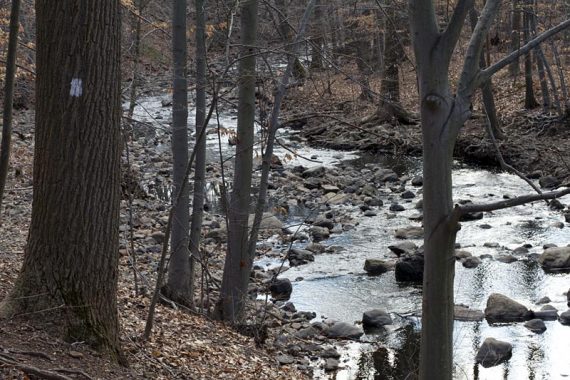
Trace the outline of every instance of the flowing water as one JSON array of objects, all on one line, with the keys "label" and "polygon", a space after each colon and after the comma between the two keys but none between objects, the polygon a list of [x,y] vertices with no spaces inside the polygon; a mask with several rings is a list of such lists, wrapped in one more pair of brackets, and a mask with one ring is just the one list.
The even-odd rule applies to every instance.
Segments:
[{"label": "flowing water", "polygon": [[[377,276],[367,276],[362,268],[366,258],[393,258],[387,247],[396,242],[392,232],[397,228],[418,224],[407,219],[418,211],[413,206],[421,196],[421,190],[411,189],[418,193],[416,198],[404,204],[407,210],[397,213],[389,212],[386,206],[380,208],[376,217],[360,217],[358,226],[353,230],[331,237],[325,244],[343,247],[339,253],[317,255],[314,262],[290,269],[281,275],[293,281],[292,301],[298,310],[316,311],[319,316],[350,322],[361,320],[363,311],[382,307],[393,314],[395,324],[377,333],[363,336],[363,341],[376,343],[350,343],[344,347],[342,369],[333,376],[317,371],[316,378],[356,379],[405,379],[418,364],[421,297],[421,286],[396,283],[393,271]],[[570,243],[570,229],[567,223],[560,227],[565,218],[558,212],[550,211],[542,201],[532,204],[488,213],[480,220],[463,223],[456,239],[462,248],[478,256],[483,255],[514,254],[519,260],[509,265],[489,258],[475,269],[465,269],[457,262],[455,284],[456,304],[464,304],[476,309],[484,309],[489,294],[497,292],[510,297],[532,309],[541,308],[534,303],[543,296],[551,297],[551,304],[561,312],[567,310],[565,292],[570,286],[570,274],[546,274],[529,255],[542,253],[544,244],[551,243],[564,246]],[[570,327],[561,325],[558,321],[546,321],[546,333],[537,335],[524,328],[522,323],[494,325],[483,322],[455,322],[454,335],[455,379],[545,379],[564,379],[570,377]],[[530,187],[516,176],[456,165],[453,176],[455,200],[469,199],[475,202],[490,202],[531,192]],[[292,143],[297,156],[291,155],[285,161],[286,166],[336,165],[344,160],[352,159],[352,165],[359,167],[371,162],[393,169],[399,174],[416,175],[421,171],[421,162],[416,159],[381,157],[359,157],[352,153],[315,149]],[[475,364],[474,360],[478,347],[488,336],[513,343],[513,357],[506,363],[487,369]],[[161,106],[161,97],[143,99],[134,116],[158,127],[166,127],[172,109]],[[229,162],[233,151],[227,144],[227,137],[236,126],[235,112],[222,114],[219,121],[223,127],[223,158]],[[219,160],[217,133],[207,135],[208,161]],[[298,214],[290,214],[288,224],[295,225],[306,216],[300,209]],[[513,250],[526,244],[531,246],[526,254],[515,254]],[[275,153],[282,158],[290,152],[279,146]],[[260,265],[270,265],[272,260],[260,260]],[[301,157],[316,157],[316,161],[307,161]],[[167,149],[164,145],[158,144],[156,149]],[[561,202],[570,202],[569,196]],[[353,214],[359,215],[356,206]]]},{"label": "flowing water", "polygon": [[[534,303],[543,296],[551,297],[551,304],[561,312],[567,310],[565,292],[570,286],[570,274],[546,274],[534,260],[528,260],[531,253],[542,253],[544,244],[553,243],[562,246],[570,243],[570,228],[556,226],[564,219],[560,213],[550,211],[544,203],[537,203],[488,213],[480,220],[462,223],[457,239],[462,248],[478,256],[485,254],[513,254],[520,260],[509,264],[486,258],[476,269],[466,269],[456,262],[455,303],[483,310],[488,296],[495,292],[502,293],[535,310],[541,308]],[[337,254],[316,256],[314,263],[292,268],[282,275],[293,280],[300,278],[304,280],[295,282],[291,300],[301,310],[312,310],[326,317],[349,322],[361,320],[363,311],[375,308],[383,308],[390,312],[406,315],[421,312],[421,287],[398,284],[392,271],[379,276],[367,276],[363,270],[363,264],[366,258],[393,258],[387,247],[397,241],[392,235],[395,229],[413,224],[407,218],[417,211],[410,202],[405,212],[395,214],[383,208],[375,218],[362,217],[358,228],[340,236],[334,236],[325,243],[343,246],[344,250]],[[490,326],[487,322],[462,322],[456,321],[454,334],[455,379],[562,379],[570,376],[570,327],[561,325],[558,321],[546,321],[547,331],[540,335],[530,332],[521,323]],[[353,359],[349,361],[346,368],[336,375],[336,379],[403,379],[417,363],[417,350],[419,346],[419,323],[417,319],[404,329],[395,329],[390,333],[368,336],[363,339],[383,342],[386,346],[370,353],[370,347],[364,345],[358,354],[359,345],[348,346]],[[530,192],[528,185],[516,176],[477,169],[460,167],[453,171],[454,199],[469,199],[479,202],[491,202],[503,199],[503,195],[514,196]],[[476,365],[474,359],[479,346],[488,336],[513,343],[513,357],[504,364],[488,369]],[[532,245],[528,253],[516,255],[512,250],[526,244]],[[498,243],[498,247],[485,247],[485,242]],[[417,167],[408,169],[412,174],[418,171]],[[568,202],[569,196],[561,200]]]}]

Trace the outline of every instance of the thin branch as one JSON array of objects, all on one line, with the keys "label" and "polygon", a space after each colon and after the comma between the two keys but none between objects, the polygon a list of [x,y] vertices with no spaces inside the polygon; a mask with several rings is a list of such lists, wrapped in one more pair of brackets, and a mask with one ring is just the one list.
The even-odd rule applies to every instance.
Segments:
[{"label": "thin branch", "polygon": [[465,99],[470,99],[474,91],[483,82],[477,83],[477,78],[480,68],[480,58],[485,40],[491,25],[500,7],[501,0],[488,0],[486,3],[472,34],[467,50],[462,71],[459,82],[457,91],[460,96]]},{"label": "thin branch", "polygon": [[489,119],[486,125],[487,131],[489,135],[493,145],[496,151],[497,157],[502,168],[513,172],[528,184],[539,194],[543,194],[541,190],[528,178],[521,172],[512,166],[506,163],[501,152],[497,141],[493,132],[493,129],[491,125]]},{"label": "thin branch", "polygon": [[483,82],[488,79],[497,72],[512,62],[517,58],[529,52],[544,41],[567,28],[570,27],[570,19],[568,19],[552,28],[542,33],[519,49],[513,52],[497,62],[490,66],[486,69],[481,71],[479,75],[478,81]]},{"label": "thin branch", "polygon": [[453,212],[454,216],[459,217],[466,214],[476,212],[488,212],[513,207],[541,200],[550,200],[559,198],[570,193],[570,188],[565,188],[567,189],[539,194],[533,194],[521,196],[502,201],[484,204],[468,204],[462,205],[456,204]]},{"label": "thin branch", "polygon": [[124,5],[121,2],[121,6],[125,9],[129,11],[132,15],[138,18],[146,23],[150,25],[157,30],[158,30],[164,33],[167,37],[171,38],[172,36],[168,31],[160,27],[150,20],[146,18],[139,14],[129,7]]}]

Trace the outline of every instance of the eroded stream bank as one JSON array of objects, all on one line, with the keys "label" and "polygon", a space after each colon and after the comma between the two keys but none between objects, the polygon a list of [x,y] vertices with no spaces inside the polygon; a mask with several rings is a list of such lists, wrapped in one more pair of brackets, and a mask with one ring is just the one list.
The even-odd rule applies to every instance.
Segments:
[{"label": "eroded stream bank", "polygon": [[[259,246],[265,253],[258,262],[252,291],[262,291],[274,268],[280,265],[292,240],[294,249],[305,250],[285,265],[300,264],[283,272],[279,277],[289,279],[293,286],[290,302],[299,310],[316,312],[315,333],[306,330],[311,327],[308,320],[284,325],[275,348],[284,363],[315,367],[314,378],[361,379],[401,379],[413,371],[417,362],[421,286],[396,280],[393,269],[373,277],[362,270],[366,259],[378,259],[394,265],[398,257],[387,247],[402,242],[394,236],[394,230],[421,226],[421,208],[416,207],[421,196],[419,181],[412,181],[420,172],[420,161],[416,159],[358,154],[311,148],[294,132],[285,130],[279,137],[299,155],[295,156],[283,148],[276,153],[283,163],[272,174],[270,211],[277,214],[287,233],[270,236]],[[456,302],[482,311],[490,293],[501,293],[534,310],[542,308],[537,303],[542,297],[550,297],[549,304],[562,312],[567,309],[565,293],[570,286],[570,274],[546,274],[536,261],[546,243],[565,247],[570,241],[570,231],[564,217],[569,208],[549,210],[543,202],[484,214],[483,218],[463,223],[457,239],[462,249],[481,260],[476,267],[465,268],[459,260],[456,264]],[[528,378],[553,379],[570,376],[570,364],[566,358],[570,348],[570,328],[557,321],[545,321],[547,329],[543,334],[533,334],[520,323],[492,325],[484,321],[455,322],[455,342],[456,379]],[[454,173],[454,195],[457,200],[493,201],[530,192],[529,186],[515,176],[466,167],[458,164]],[[387,310],[394,323],[360,338],[358,342],[339,344],[339,370],[333,374],[321,368],[331,361],[315,347],[309,347],[303,340],[323,342],[327,326],[320,322],[334,320],[351,323],[362,320],[362,312],[378,308]],[[211,196],[205,244],[223,242],[223,223],[216,200],[216,189],[220,182],[217,133],[208,134],[208,149]],[[138,167],[153,192],[160,188],[168,194],[168,164],[163,162],[158,171],[152,168],[162,155],[168,155],[168,135],[158,132],[145,140],[157,144],[143,148],[151,156]],[[475,356],[482,341],[489,336],[513,343],[513,358],[498,366],[487,368],[475,364]],[[147,98],[135,117],[166,129],[171,108],[163,106],[160,98]],[[222,157],[231,159],[232,147],[228,145],[228,135],[235,126],[235,115],[229,112],[221,116],[223,126]],[[290,305],[280,301],[278,312],[285,319],[296,316]],[[421,246],[421,238],[413,235],[409,241]],[[227,179],[231,180],[231,160],[227,160],[229,174]],[[295,340],[308,332],[313,335]]]}]

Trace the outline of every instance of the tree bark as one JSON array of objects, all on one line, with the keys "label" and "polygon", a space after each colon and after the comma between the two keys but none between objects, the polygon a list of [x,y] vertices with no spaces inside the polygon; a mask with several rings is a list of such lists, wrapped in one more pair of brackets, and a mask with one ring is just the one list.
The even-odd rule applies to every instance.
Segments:
[{"label": "tree bark", "polygon": [[134,51],[133,58],[133,74],[131,84],[129,102],[129,107],[127,117],[132,118],[136,104],[138,82],[139,80],[139,68],[140,54],[141,36],[142,22],[141,18],[144,7],[143,0],[137,0],[136,5],[137,13],[135,19],[135,28],[133,46]]},{"label": "tree bark", "polygon": [[321,69],[324,67],[322,54],[324,38],[323,37],[323,24],[321,19],[322,17],[322,4],[320,0],[318,0],[315,6],[314,17],[315,21],[313,24],[311,40],[311,60],[310,69]]},{"label": "tree bark", "polygon": [[16,72],[16,62],[18,39],[20,4],[20,0],[12,0],[10,19],[8,49],[6,63],[5,85],[4,92],[3,124],[2,133],[2,140],[0,148],[0,210],[2,202],[9,168],[11,145],[14,84]]},{"label": "tree bark", "polygon": [[247,296],[248,284],[252,263],[248,250],[248,224],[250,205],[253,162],[254,125],[255,114],[256,42],[258,0],[253,0],[241,3],[241,38],[242,44],[239,65],[239,87],[237,137],[233,189],[228,210],[228,250],[225,262],[220,298],[217,304],[215,313],[217,318],[233,323],[239,322],[242,317]]},{"label": "tree bark", "polygon": [[[512,4],[511,15],[511,51],[517,51],[520,47],[520,39],[521,17],[521,12],[519,4],[519,0],[513,0]],[[520,61],[517,57],[509,66],[509,71],[511,76],[514,77],[518,76],[520,72]]]},{"label": "tree bark", "polygon": [[[196,16],[196,115],[195,119],[196,139],[196,158],[194,180],[194,186],[190,235],[190,245],[192,266],[195,268],[197,262],[201,262],[200,247],[200,243],[205,197],[206,152],[206,138],[199,138],[202,134],[202,130],[206,128],[205,124],[206,114],[206,87],[207,83],[206,79],[206,40],[205,31],[206,25],[205,4],[204,0],[195,0]],[[194,283],[194,271],[192,271],[190,282]]]},{"label": "tree bark", "polygon": [[[536,108],[538,105],[534,92],[534,86],[532,74],[533,69],[532,64],[532,59],[531,52],[528,52],[525,56],[524,62],[525,78],[525,109],[531,109]],[[525,12],[523,14],[523,34],[525,43],[528,43],[530,40],[530,17],[531,17],[528,13],[528,9],[525,8]]]},{"label": "tree bark", "polygon": [[163,290],[166,296],[176,302],[189,306],[193,304],[193,285],[191,281],[193,270],[189,249],[189,225],[190,221],[189,206],[189,191],[188,186],[184,186],[186,165],[188,161],[188,128],[187,124],[188,112],[187,65],[186,20],[187,4],[186,0],[174,0],[173,4],[172,15],[173,30],[172,35],[173,63],[173,96],[172,135],[171,140],[173,156],[173,195],[172,200],[178,199],[178,194],[182,188],[181,196],[176,204],[172,226],[171,245],[171,255],[168,270],[168,280]]},{"label": "tree bark", "polygon": [[0,314],[9,315],[55,310],[64,313],[57,318],[67,327],[67,337],[74,341],[84,341],[107,351],[116,358],[120,358],[116,296],[117,289],[120,191],[120,11],[118,0],[53,1],[37,0],[35,4],[37,29],[36,126],[33,178],[34,190],[30,230],[22,268],[13,290],[3,304]]},{"label": "tree bark", "polygon": [[471,97],[476,88],[472,85],[478,71],[483,42],[497,2],[491,0],[487,2],[486,10],[479,19],[468,48],[456,95],[452,94],[449,79],[449,65],[467,13],[473,7],[473,1],[460,0],[445,31],[439,32],[432,1],[410,0],[410,19],[414,50],[417,62],[423,144],[424,255],[425,259],[423,285],[422,324],[419,373],[422,380],[451,380],[453,371],[453,321],[454,295],[453,291],[455,263],[453,256],[457,224],[451,216],[453,211],[452,196],[452,174],[451,170],[453,149],[460,128],[470,113]]},{"label": "tree bark", "polygon": [[400,103],[399,74],[399,65],[404,55],[403,48],[398,37],[396,28],[397,18],[396,4],[391,4],[387,9],[385,22],[384,45],[384,52],[383,56],[384,70],[381,83],[381,96],[383,100],[394,103]]},{"label": "tree bark", "polygon": [[[497,115],[494,97],[492,79],[490,78],[489,80],[485,81],[481,87],[482,96],[484,108],[490,130],[492,134],[491,138],[504,139],[504,134],[501,129]],[[475,29],[479,15],[473,7],[469,14],[470,21],[472,29]],[[483,53],[479,58],[481,70],[487,68],[487,62]],[[509,69],[510,71],[513,65],[509,65]],[[488,44],[486,44],[488,52]]]}]

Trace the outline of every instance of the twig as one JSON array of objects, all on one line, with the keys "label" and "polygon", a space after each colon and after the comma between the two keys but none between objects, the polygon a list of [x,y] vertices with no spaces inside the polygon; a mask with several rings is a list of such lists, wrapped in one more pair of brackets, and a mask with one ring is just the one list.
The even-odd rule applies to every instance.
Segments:
[{"label": "twig", "polygon": [[542,194],[542,191],[528,178],[521,172],[512,166],[506,163],[502,154],[500,151],[499,146],[494,135],[492,126],[489,120],[487,120],[487,123],[485,123],[487,131],[489,135],[493,145],[496,151],[498,160],[499,160],[500,166],[504,169],[510,170],[526,182],[539,194]]}]

